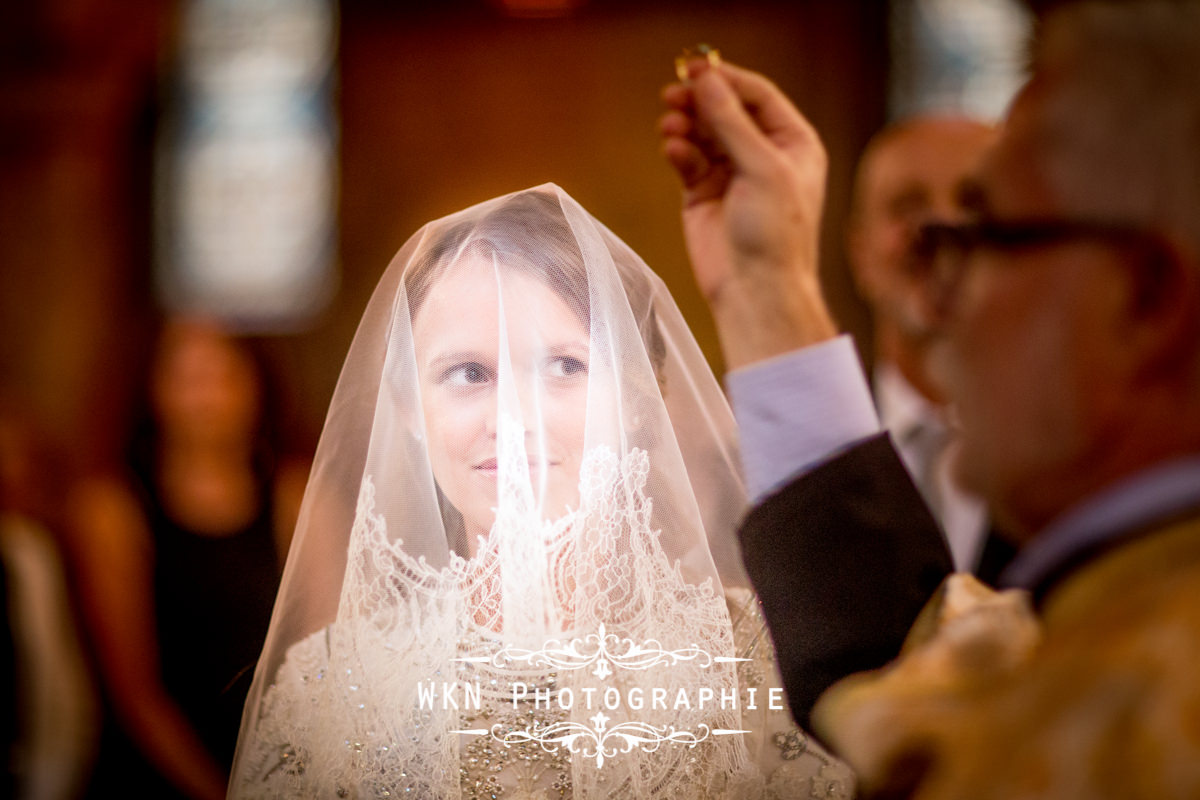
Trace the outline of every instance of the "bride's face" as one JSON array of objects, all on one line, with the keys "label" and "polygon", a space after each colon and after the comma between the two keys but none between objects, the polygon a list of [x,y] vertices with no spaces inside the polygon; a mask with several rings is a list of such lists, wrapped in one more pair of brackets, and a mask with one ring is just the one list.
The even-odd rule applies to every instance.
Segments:
[{"label": "bride's face", "polygon": [[[578,476],[584,441],[590,336],[579,318],[554,290],[531,275],[476,257],[470,257],[450,267],[431,287],[414,320],[413,331],[430,458],[437,483],[451,504],[462,514],[471,541],[491,528],[497,499],[497,412],[503,394],[507,413],[524,426],[531,482],[545,518],[555,518],[578,503]],[[500,389],[501,349],[499,338],[502,323],[506,334],[511,388]]]}]

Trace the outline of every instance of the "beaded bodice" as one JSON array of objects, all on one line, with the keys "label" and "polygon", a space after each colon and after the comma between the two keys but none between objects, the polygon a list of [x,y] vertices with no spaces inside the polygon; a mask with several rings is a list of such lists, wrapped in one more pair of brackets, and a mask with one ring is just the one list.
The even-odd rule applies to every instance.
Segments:
[{"label": "beaded bodice", "polygon": [[[691,584],[660,550],[641,491],[647,468],[645,454],[635,451],[621,459],[599,450],[583,466],[583,499],[579,510],[553,523],[515,517],[504,523],[528,541],[541,542],[550,576],[541,592],[555,603],[550,619],[573,624],[571,631],[537,637],[511,633],[512,603],[480,601],[480,595],[521,591],[510,576],[496,576],[492,542],[483,542],[478,555],[440,570],[407,556],[374,512],[371,480],[364,481],[338,621],[292,646],[265,694],[233,793],[237,797],[333,796],[337,797],[508,798],[547,800],[595,798],[720,798],[851,797],[854,784],[848,772],[792,726],[774,663],[773,650],[754,596],[746,589],[717,594],[710,583]],[[597,569],[562,571],[556,565],[585,558],[571,549],[579,539],[590,542],[587,558]],[[523,626],[537,626],[539,617],[524,613]]]}]

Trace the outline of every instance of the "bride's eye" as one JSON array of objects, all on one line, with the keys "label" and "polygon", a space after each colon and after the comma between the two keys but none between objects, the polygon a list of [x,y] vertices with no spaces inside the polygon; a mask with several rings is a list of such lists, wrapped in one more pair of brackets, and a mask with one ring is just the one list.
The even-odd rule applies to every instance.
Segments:
[{"label": "bride's eye", "polygon": [[469,362],[456,365],[446,370],[441,377],[441,382],[452,386],[463,387],[478,386],[488,383],[492,377],[491,371],[486,367],[476,362]]},{"label": "bride's eye", "polygon": [[547,366],[548,376],[554,378],[570,378],[588,373],[588,366],[586,362],[578,358],[570,356],[559,356],[551,359]]}]

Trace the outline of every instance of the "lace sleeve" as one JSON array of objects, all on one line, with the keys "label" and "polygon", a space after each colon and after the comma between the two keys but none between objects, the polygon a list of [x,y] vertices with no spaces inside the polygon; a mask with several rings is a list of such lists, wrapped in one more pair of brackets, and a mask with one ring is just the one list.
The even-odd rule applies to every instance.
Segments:
[{"label": "lace sleeve", "polygon": [[232,796],[248,798],[265,798],[304,794],[309,787],[305,778],[310,757],[311,745],[301,722],[307,715],[296,713],[304,706],[320,704],[321,699],[313,695],[320,692],[327,673],[329,660],[328,629],[324,629],[301,641],[291,648],[273,683],[268,689],[264,698],[258,731],[247,757],[249,766],[231,792]]}]

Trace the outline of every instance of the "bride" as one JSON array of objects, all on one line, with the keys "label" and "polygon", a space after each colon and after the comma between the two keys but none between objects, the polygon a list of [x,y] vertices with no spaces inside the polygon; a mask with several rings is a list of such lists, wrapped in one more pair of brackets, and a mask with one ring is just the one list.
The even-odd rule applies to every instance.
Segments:
[{"label": "bride", "polygon": [[331,404],[264,650],[246,707],[230,791],[232,797],[601,798],[850,797],[854,782],[848,771],[792,726],[774,666],[772,646],[739,563],[734,528],[746,500],[737,470],[733,420],[719,388],[664,285],[629,248],[553,184],[486,202],[425,226],[406,243],[385,273],[363,317]]}]

